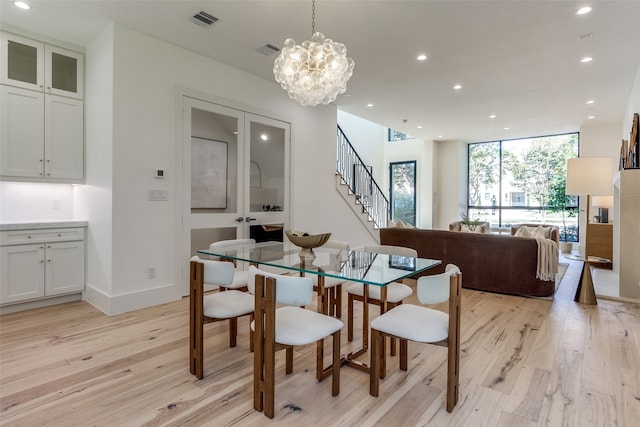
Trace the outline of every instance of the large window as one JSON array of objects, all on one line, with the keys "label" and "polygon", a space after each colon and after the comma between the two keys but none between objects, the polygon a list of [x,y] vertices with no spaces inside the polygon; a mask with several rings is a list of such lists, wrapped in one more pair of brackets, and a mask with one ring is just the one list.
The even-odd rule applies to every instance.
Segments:
[{"label": "large window", "polygon": [[489,222],[494,227],[507,228],[516,223],[541,223],[559,225],[561,240],[578,241],[578,198],[565,195],[567,159],[574,158],[578,156],[579,133],[472,144],[468,145],[468,218]]},{"label": "large window", "polygon": [[396,162],[390,163],[390,194],[391,216],[394,221],[400,220],[411,225],[416,225],[416,161],[408,161],[404,162]]}]

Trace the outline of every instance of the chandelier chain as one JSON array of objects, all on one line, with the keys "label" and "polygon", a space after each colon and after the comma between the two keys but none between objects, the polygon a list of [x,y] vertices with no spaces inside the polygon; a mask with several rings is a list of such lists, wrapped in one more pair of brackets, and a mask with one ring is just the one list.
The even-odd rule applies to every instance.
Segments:
[{"label": "chandelier chain", "polygon": [[312,0],[312,36],[315,32],[315,0]]}]

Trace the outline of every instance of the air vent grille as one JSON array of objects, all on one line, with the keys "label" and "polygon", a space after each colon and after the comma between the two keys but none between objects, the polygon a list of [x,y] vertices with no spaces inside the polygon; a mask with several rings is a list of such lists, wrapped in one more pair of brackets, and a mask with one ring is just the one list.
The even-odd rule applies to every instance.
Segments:
[{"label": "air vent grille", "polygon": [[268,44],[263,45],[256,49],[258,52],[264,55],[270,55],[276,53],[280,51],[280,48],[272,44],[266,43]]},{"label": "air vent grille", "polygon": [[198,25],[209,28],[211,27],[219,21],[220,19],[206,12],[201,10],[193,14],[190,18],[190,20]]}]

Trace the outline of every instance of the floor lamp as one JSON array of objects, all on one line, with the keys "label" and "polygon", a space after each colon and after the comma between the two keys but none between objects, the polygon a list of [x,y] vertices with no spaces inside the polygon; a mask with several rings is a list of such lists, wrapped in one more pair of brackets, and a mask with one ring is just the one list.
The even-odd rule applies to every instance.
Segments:
[{"label": "floor lamp", "polygon": [[[612,195],[613,179],[613,162],[611,158],[602,158],[581,157],[573,159],[568,159],[567,164],[566,195],[586,196],[586,225],[589,221],[589,209],[591,202],[590,198],[592,195],[603,196]],[[575,300],[584,304],[595,304],[597,303],[592,281],[588,257],[588,233],[585,232],[585,250],[584,263],[582,275],[576,294]]]}]

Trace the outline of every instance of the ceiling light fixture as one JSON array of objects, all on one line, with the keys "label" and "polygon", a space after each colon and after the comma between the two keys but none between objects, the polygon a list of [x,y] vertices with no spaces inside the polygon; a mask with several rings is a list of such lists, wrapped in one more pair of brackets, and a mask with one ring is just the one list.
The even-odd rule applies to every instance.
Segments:
[{"label": "ceiling light fixture", "polygon": [[371,108],[375,105],[371,103],[368,103],[366,106],[366,107]]},{"label": "ceiling light fixture", "polygon": [[420,125],[417,126],[418,129],[422,129],[422,126]]},{"label": "ceiling light fixture", "polygon": [[511,128],[508,127],[504,127],[504,130],[508,130]]},{"label": "ceiling light fixture", "polygon": [[455,84],[457,85],[453,86],[453,89],[455,90],[459,90],[463,87],[459,84]]},{"label": "ceiling light fixture", "polygon": [[425,54],[421,54],[417,56],[417,60],[420,61],[424,61],[428,58],[427,57]]},{"label": "ceiling light fixture", "polygon": [[576,13],[576,15],[583,15],[589,13],[592,9],[591,7],[587,6],[580,8]]},{"label": "ceiling light fixture", "polygon": [[585,57],[580,60],[581,63],[587,63],[592,61],[592,57]]},{"label": "ceiling light fixture", "polygon": [[268,139],[268,135],[266,134],[261,134],[260,137],[263,141],[267,141]]},{"label": "ceiling light fixture", "polygon": [[488,117],[492,119],[496,118],[496,115],[495,114],[492,114]]},{"label": "ceiling light fixture", "polygon": [[31,9],[31,6],[28,4],[24,2],[20,1],[17,1],[13,3],[15,6],[22,9],[27,10]]},{"label": "ceiling light fixture", "polygon": [[587,103],[585,104],[592,104],[596,102],[593,100],[589,100],[585,102]]},{"label": "ceiling light fixture", "polygon": [[589,119],[593,119],[596,117],[592,115],[587,117]]},{"label": "ceiling light fixture", "polygon": [[319,104],[328,104],[336,99],[337,95],[346,92],[346,84],[353,72],[354,66],[354,61],[346,56],[347,50],[344,44],[325,38],[324,34],[315,31],[315,0],[312,0],[312,34],[311,41],[306,41],[298,46],[292,38],[286,39],[280,55],[276,58],[273,71],[276,80],[287,92],[290,98],[305,106],[315,106]]}]

